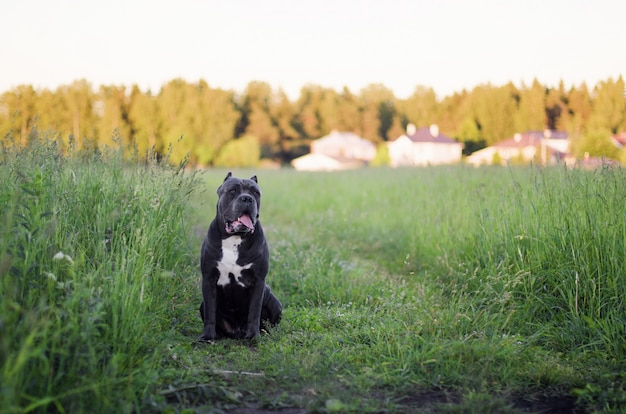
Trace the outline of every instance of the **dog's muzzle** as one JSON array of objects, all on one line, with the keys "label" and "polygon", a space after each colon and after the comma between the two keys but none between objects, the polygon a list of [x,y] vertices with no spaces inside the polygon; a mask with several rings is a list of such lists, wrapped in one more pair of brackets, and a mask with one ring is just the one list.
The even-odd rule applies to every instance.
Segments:
[{"label": "dog's muzzle", "polygon": [[[225,225],[225,230],[228,234],[243,233],[253,233],[255,228],[256,210],[256,200],[250,194],[241,194],[234,202],[234,207],[231,215],[229,214],[230,218],[224,217]],[[237,217],[233,219],[232,217]]]}]

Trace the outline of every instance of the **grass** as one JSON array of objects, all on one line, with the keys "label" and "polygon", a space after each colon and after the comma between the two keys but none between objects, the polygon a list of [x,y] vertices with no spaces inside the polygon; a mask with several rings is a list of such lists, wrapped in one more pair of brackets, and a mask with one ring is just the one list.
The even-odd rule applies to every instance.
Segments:
[{"label": "grass", "polygon": [[625,389],[626,205],[626,172],[616,168],[588,171],[563,169],[438,167],[411,170],[371,169],[333,173],[299,173],[292,171],[236,171],[236,176],[258,175],[263,191],[261,215],[272,253],[269,282],[284,306],[283,322],[255,342],[224,340],[208,346],[195,341],[202,327],[196,310],[200,300],[198,255],[201,239],[215,211],[215,190],[227,171],[213,170],[196,175],[155,162],[144,164],[123,158],[120,151],[61,154],[53,143],[44,143],[21,150],[3,149],[0,163],[0,230],[0,406],[4,412],[254,412],[258,410],[301,412],[462,412],[621,411],[626,406]]},{"label": "grass", "polygon": [[5,412],[56,411],[62,412],[101,411],[130,411],[132,407],[141,406],[144,389],[153,381],[160,362],[156,351],[161,345],[163,333],[172,328],[171,308],[177,300],[177,292],[171,287],[183,283],[192,272],[192,257],[187,239],[183,200],[190,194],[192,180],[179,171],[152,166],[129,166],[116,150],[109,153],[76,154],[64,159],[52,142],[15,152],[4,148],[0,161],[3,179],[0,192],[0,351],[1,381],[0,405]]}]

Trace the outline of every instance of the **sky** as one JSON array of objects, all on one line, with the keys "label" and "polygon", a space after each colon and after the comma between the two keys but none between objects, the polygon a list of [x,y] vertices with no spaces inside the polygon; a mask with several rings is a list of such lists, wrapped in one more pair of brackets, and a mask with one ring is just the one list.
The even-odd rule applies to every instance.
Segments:
[{"label": "sky", "polygon": [[297,99],[303,86],[314,84],[340,91],[346,86],[354,93],[371,84],[383,84],[402,99],[411,95],[418,86],[432,87],[440,98],[487,83],[498,86],[511,82],[518,86],[530,85],[535,78],[543,85],[557,87],[561,79],[568,88],[586,82],[590,89],[599,82],[626,76],[626,1],[621,0],[200,0],[0,0],[0,94],[22,84],[51,89],[85,78],[96,89],[101,85],[136,85],[156,95],[164,83],[177,78],[192,82],[203,79],[212,87],[243,92],[250,81],[263,81]]}]

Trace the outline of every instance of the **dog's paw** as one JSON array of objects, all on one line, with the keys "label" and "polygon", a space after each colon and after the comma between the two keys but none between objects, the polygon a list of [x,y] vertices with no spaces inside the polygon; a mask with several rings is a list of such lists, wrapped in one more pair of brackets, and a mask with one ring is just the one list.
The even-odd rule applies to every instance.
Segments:
[{"label": "dog's paw", "polygon": [[202,335],[198,337],[197,341],[203,343],[208,343],[212,344],[215,343],[215,337],[210,337],[204,334],[202,334]]},{"label": "dog's paw", "polygon": [[248,330],[243,338],[249,340],[253,340],[259,338],[260,336],[260,331],[258,330]]}]

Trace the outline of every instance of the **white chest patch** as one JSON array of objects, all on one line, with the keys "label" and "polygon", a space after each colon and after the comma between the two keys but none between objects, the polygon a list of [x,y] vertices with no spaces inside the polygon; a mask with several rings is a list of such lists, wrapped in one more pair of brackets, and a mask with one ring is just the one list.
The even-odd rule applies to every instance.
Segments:
[{"label": "white chest patch", "polygon": [[238,248],[241,243],[241,236],[232,236],[222,240],[222,258],[217,264],[217,268],[219,272],[219,278],[217,282],[217,286],[225,286],[231,283],[231,274],[234,278],[234,281],[241,286],[246,287],[240,279],[242,275],[242,270],[251,269],[252,263],[242,266],[237,264],[238,254]]}]

